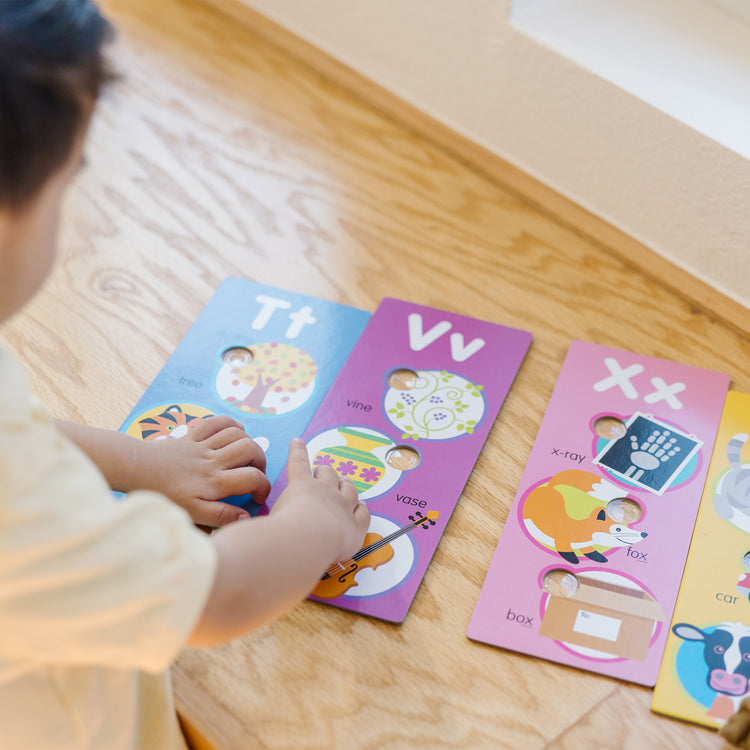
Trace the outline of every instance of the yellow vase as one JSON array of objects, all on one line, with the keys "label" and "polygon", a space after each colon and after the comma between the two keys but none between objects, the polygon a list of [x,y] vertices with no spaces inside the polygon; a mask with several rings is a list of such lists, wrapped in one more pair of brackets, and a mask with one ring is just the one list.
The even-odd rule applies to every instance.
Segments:
[{"label": "yellow vase", "polygon": [[345,445],[321,449],[313,457],[313,465],[328,465],[333,467],[341,477],[347,477],[351,479],[360,494],[372,487],[383,477],[385,470],[385,464],[371,452],[377,447],[392,445],[392,441],[388,438],[369,434],[346,427],[338,427],[337,431],[345,438]]}]

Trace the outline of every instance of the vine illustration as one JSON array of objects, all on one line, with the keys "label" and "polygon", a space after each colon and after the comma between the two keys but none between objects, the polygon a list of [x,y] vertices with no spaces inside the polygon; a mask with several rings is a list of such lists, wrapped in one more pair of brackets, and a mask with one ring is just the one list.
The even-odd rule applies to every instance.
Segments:
[{"label": "vine illustration", "polygon": [[392,390],[386,398],[386,411],[391,421],[403,430],[402,439],[441,439],[466,434],[472,434],[484,411],[484,401],[481,394],[484,386],[472,383],[461,377],[444,371],[420,371],[414,388]]}]

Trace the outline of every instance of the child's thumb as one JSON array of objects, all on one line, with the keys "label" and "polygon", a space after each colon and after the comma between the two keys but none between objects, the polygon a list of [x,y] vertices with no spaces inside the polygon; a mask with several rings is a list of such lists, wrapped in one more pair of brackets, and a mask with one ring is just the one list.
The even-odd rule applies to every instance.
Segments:
[{"label": "child's thumb", "polygon": [[370,513],[366,503],[361,500],[359,500],[354,510],[354,522],[357,530],[362,534],[363,538],[366,533],[370,523]]},{"label": "child's thumb", "polygon": [[202,501],[196,512],[192,514],[194,522],[199,525],[214,528],[219,528],[239,520],[247,519],[251,516],[248,512],[236,506],[218,501]]}]

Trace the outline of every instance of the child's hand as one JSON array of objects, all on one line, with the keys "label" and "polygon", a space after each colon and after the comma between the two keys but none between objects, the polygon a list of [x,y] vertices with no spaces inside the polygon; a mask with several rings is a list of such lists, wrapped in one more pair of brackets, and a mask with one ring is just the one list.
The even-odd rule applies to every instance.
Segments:
[{"label": "child's hand", "polygon": [[358,499],[358,493],[352,481],[347,478],[340,478],[331,466],[318,466],[313,476],[306,447],[302,439],[294,439],[290,444],[287,471],[288,486],[273,506],[271,513],[297,513],[314,515],[316,525],[328,517],[333,528],[338,530],[339,542],[331,552],[330,563],[347,559],[360,549],[370,521],[370,515],[366,504]]},{"label": "child's hand", "polygon": [[361,548],[370,517],[366,504],[358,499],[357,491],[350,479],[340,479],[331,467],[319,467],[313,477],[304,441],[295,438],[290,444],[287,470],[288,486],[275,503],[269,515],[230,525],[212,535],[211,540],[217,552],[217,569],[212,588],[200,619],[190,639],[192,645],[213,645],[246,633],[280,616],[308,595],[331,563],[349,558]]},{"label": "child's hand", "polygon": [[270,491],[270,483],[265,474],[266,460],[262,449],[246,434],[242,425],[229,417],[217,416],[204,419],[181,438],[152,441],[138,441],[141,448],[135,464],[140,488],[160,491],[176,503],[186,509],[195,523],[202,526],[219,527],[249,515],[239,507],[217,501],[230,496],[251,493],[254,501],[259,504],[264,503]]}]

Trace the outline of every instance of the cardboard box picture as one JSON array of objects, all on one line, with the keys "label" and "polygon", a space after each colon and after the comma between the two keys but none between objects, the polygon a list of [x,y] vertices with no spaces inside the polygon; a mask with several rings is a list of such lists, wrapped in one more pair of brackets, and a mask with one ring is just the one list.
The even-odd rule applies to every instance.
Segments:
[{"label": "cardboard box picture", "polygon": [[[567,644],[639,661],[645,660],[656,624],[664,620],[664,614],[658,602],[644,590],[631,586],[621,585],[589,575],[567,573],[567,586],[545,586],[549,595],[539,634]],[[571,585],[571,579],[576,579],[577,585]]]}]

